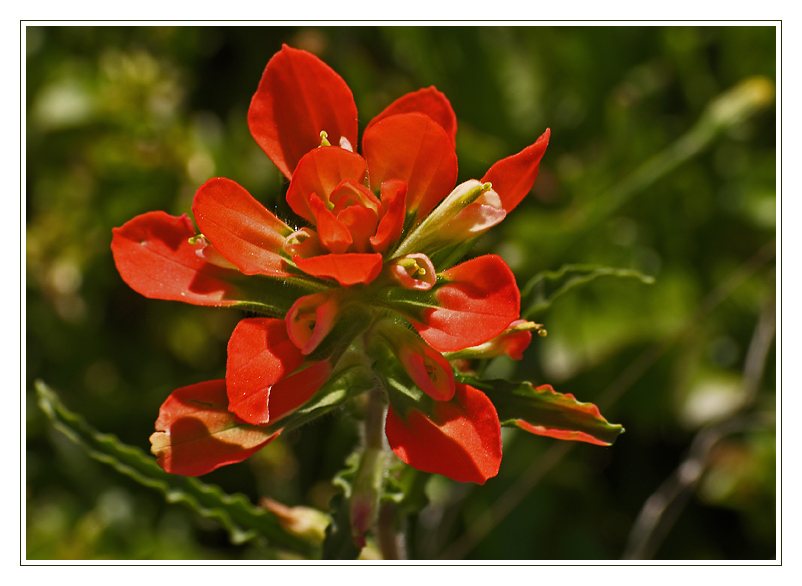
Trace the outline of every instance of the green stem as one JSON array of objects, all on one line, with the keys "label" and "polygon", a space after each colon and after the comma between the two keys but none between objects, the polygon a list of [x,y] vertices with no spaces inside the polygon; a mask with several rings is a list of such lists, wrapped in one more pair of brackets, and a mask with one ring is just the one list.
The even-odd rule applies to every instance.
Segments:
[{"label": "green stem", "polygon": [[376,388],[368,392],[364,424],[364,448],[353,485],[350,508],[351,531],[355,544],[360,548],[365,546],[365,533],[373,529],[376,525],[381,495],[383,494],[384,484],[386,474],[387,454],[384,442],[384,424],[386,413],[386,408],[381,391]]},{"label": "green stem", "polygon": [[395,502],[384,502],[381,506],[379,513],[376,532],[379,546],[384,560],[400,560],[405,559],[400,533],[396,529],[395,525],[396,511],[397,508]]}]

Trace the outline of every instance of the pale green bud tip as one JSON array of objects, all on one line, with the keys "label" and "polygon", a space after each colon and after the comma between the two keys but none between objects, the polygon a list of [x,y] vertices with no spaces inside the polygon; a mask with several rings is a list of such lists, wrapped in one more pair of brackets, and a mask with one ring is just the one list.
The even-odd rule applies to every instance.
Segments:
[{"label": "pale green bud tip", "polygon": [[542,324],[535,323],[535,322],[524,321],[509,328],[508,328],[507,332],[526,331],[534,331],[541,337],[546,337],[548,333]]},{"label": "pale green bud tip", "polygon": [[207,242],[204,235],[202,234],[198,234],[188,238],[188,243],[191,245],[195,245],[199,243],[203,244],[207,244]]},{"label": "pale green bud tip", "polygon": [[331,146],[331,144],[327,139],[328,135],[326,131],[325,130],[321,130],[320,135],[321,139],[321,143],[320,146]]}]

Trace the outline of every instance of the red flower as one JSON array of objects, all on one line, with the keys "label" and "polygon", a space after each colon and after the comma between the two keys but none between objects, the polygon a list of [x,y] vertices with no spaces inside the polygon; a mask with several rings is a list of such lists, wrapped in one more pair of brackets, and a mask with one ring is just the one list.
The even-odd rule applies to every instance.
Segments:
[{"label": "red flower", "polygon": [[[385,432],[395,454],[412,466],[459,480],[483,483],[498,472],[501,456],[500,420],[494,404],[482,390],[456,381],[446,353],[502,347],[518,358],[532,334],[512,335],[509,329],[520,317],[520,295],[513,274],[499,256],[482,256],[438,272],[432,255],[465,244],[502,220],[531,189],[548,142],[548,130],[530,147],[493,165],[482,179],[457,186],[456,117],[446,97],[432,86],[399,98],[367,125],[357,154],[357,110],[351,91],[340,76],[312,54],[285,46],[268,64],[250,106],[248,122],[253,137],[290,182],[286,200],[293,211],[310,224],[294,231],[231,179],[213,178],[198,188],[192,207],[199,235],[186,215],[176,219],[158,211],[145,214],[114,230],[112,249],[119,272],[130,286],[146,296],[203,305],[245,307],[264,316],[241,320],[229,340],[225,379],[177,389],[163,405],[151,443],[161,465],[170,472],[194,475],[246,458],[286,427],[296,426],[337,405],[370,384],[381,383],[389,403]],[[511,423],[537,433],[549,433],[549,428],[523,417]],[[528,413],[538,413],[529,397]],[[569,437],[563,427],[551,433]]]}]

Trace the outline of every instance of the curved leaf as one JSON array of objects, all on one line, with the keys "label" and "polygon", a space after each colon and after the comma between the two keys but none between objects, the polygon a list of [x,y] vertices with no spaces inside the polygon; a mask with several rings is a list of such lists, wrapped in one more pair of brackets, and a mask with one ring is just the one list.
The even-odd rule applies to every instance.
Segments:
[{"label": "curved leaf", "polygon": [[592,265],[566,265],[555,271],[541,271],[522,288],[522,304],[526,309],[521,311],[523,316],[530,318],[537,313],[549,308],[556,298],[575,287],[583,285],[601,277],[634,278],[646,284],[654,283],[654,278],[633,269],[615,268]]}]

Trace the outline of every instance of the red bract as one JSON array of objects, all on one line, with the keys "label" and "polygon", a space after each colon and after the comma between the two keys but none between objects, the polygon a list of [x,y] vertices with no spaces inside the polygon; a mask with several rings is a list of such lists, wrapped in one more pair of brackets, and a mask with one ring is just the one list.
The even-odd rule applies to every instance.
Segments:
[{"label": "red bract", "polygon": [[242,424],[228,409],[225,380],[214,380],[181,388],[174,391],[163,405],[155,426],[157,431],[151,436],[152,450],[160,466],[168,472],[190,476],[202,475],[224,465],[242,461],[260,449],[277,436],[279,432],[269,433],[257,427]]},{"label": "red bract", "polygon": [[405,462],[420,470],[443,474],[455,480],[483,484],[498,473],[501,460],[501,448],[500,423],[492,403],[485,394],[468,385],[457,384],[455,397],[449,401],[434,402],[427,413],[412,407],[405,414],[397,413],[391,405],[387,417],[386,430],[389,443],[394,452]]},{"label": "red bract", "polygon": [[[500,420],[543,435],[606,442],[617,430],[572,400],[555,400],[550,394],[488,394],[457,379],[448,358],[473,358],[506,353],[519,359],[537,325],[520,320],[520,294],[512,272],[499,256],[483,255],[450,268],[437,264],[502,220],[530,192],[549,139],[548,129],[532,146],[491,166],[482,181],[471,180],[457,186],[456,117],[446,97],[432,86],[397,99],[366,126],[358,153],[357,109],[350,89],[339,75],[312,54],[285,46],[267,65],[248,112],[248,124],[254,138],[289,181],[287,204],[307,225],[296,229],[279,219],[233,180],[212,178],[197,189],[192,208],[200,235],[186,216],[175,218],[161,212],[147,213],[114,230],[112,249],[119,272],[130,286],[148,297],[219,306],[244,306],[262,316],[242,319],[229,340],[225,379],[177,389],[163,405],[151,443],[161,465],[170,472],[193,475],[244,459],[284,429],[298,426],[374,385],[389,403],[385,433],[394,452],[409,465],[461,481],[483,483],[498,472],[501,456]],[[581,417],[553,420],[552,411],[581,409]],[[510,416],[521,403],[522,416]]]},{"label": "red bract", "polygon": [[262,318],[243,319],[235,329],[229,342],[226,382],[230,410],[246,423],[261,425],[274,422],[286,415],[309,399],[327,379],[332,369],[326,361],[310,363],[289,337],[283,320]]},{"label": "red bract", "polygon": [[221,306],[234,304],[243,298],[234,283],[238,278],[238,271],[216,265],[202,254],[210,246],[202,242],[193,243],[191,239],[196,233],[189,218],[185,215],[178,218],[170,216],[163,212],[150,212],[135,218],[123,226],[113,230],[112,248],[118,270],[128,285],[146,297],[158,299],[176,300],[197,305]]},{"label": "red bract", "polygon": [[446,271],[440,275],[443,285],[438,287],[434,295],[436,302],[434,307],[424,310],[420,323],[413,322],[423,338],[439,352],[452,352],[483,343],[500,334],[520,315],[520,295],[513,273],[499,256],[486,255],[471,260]]}]

